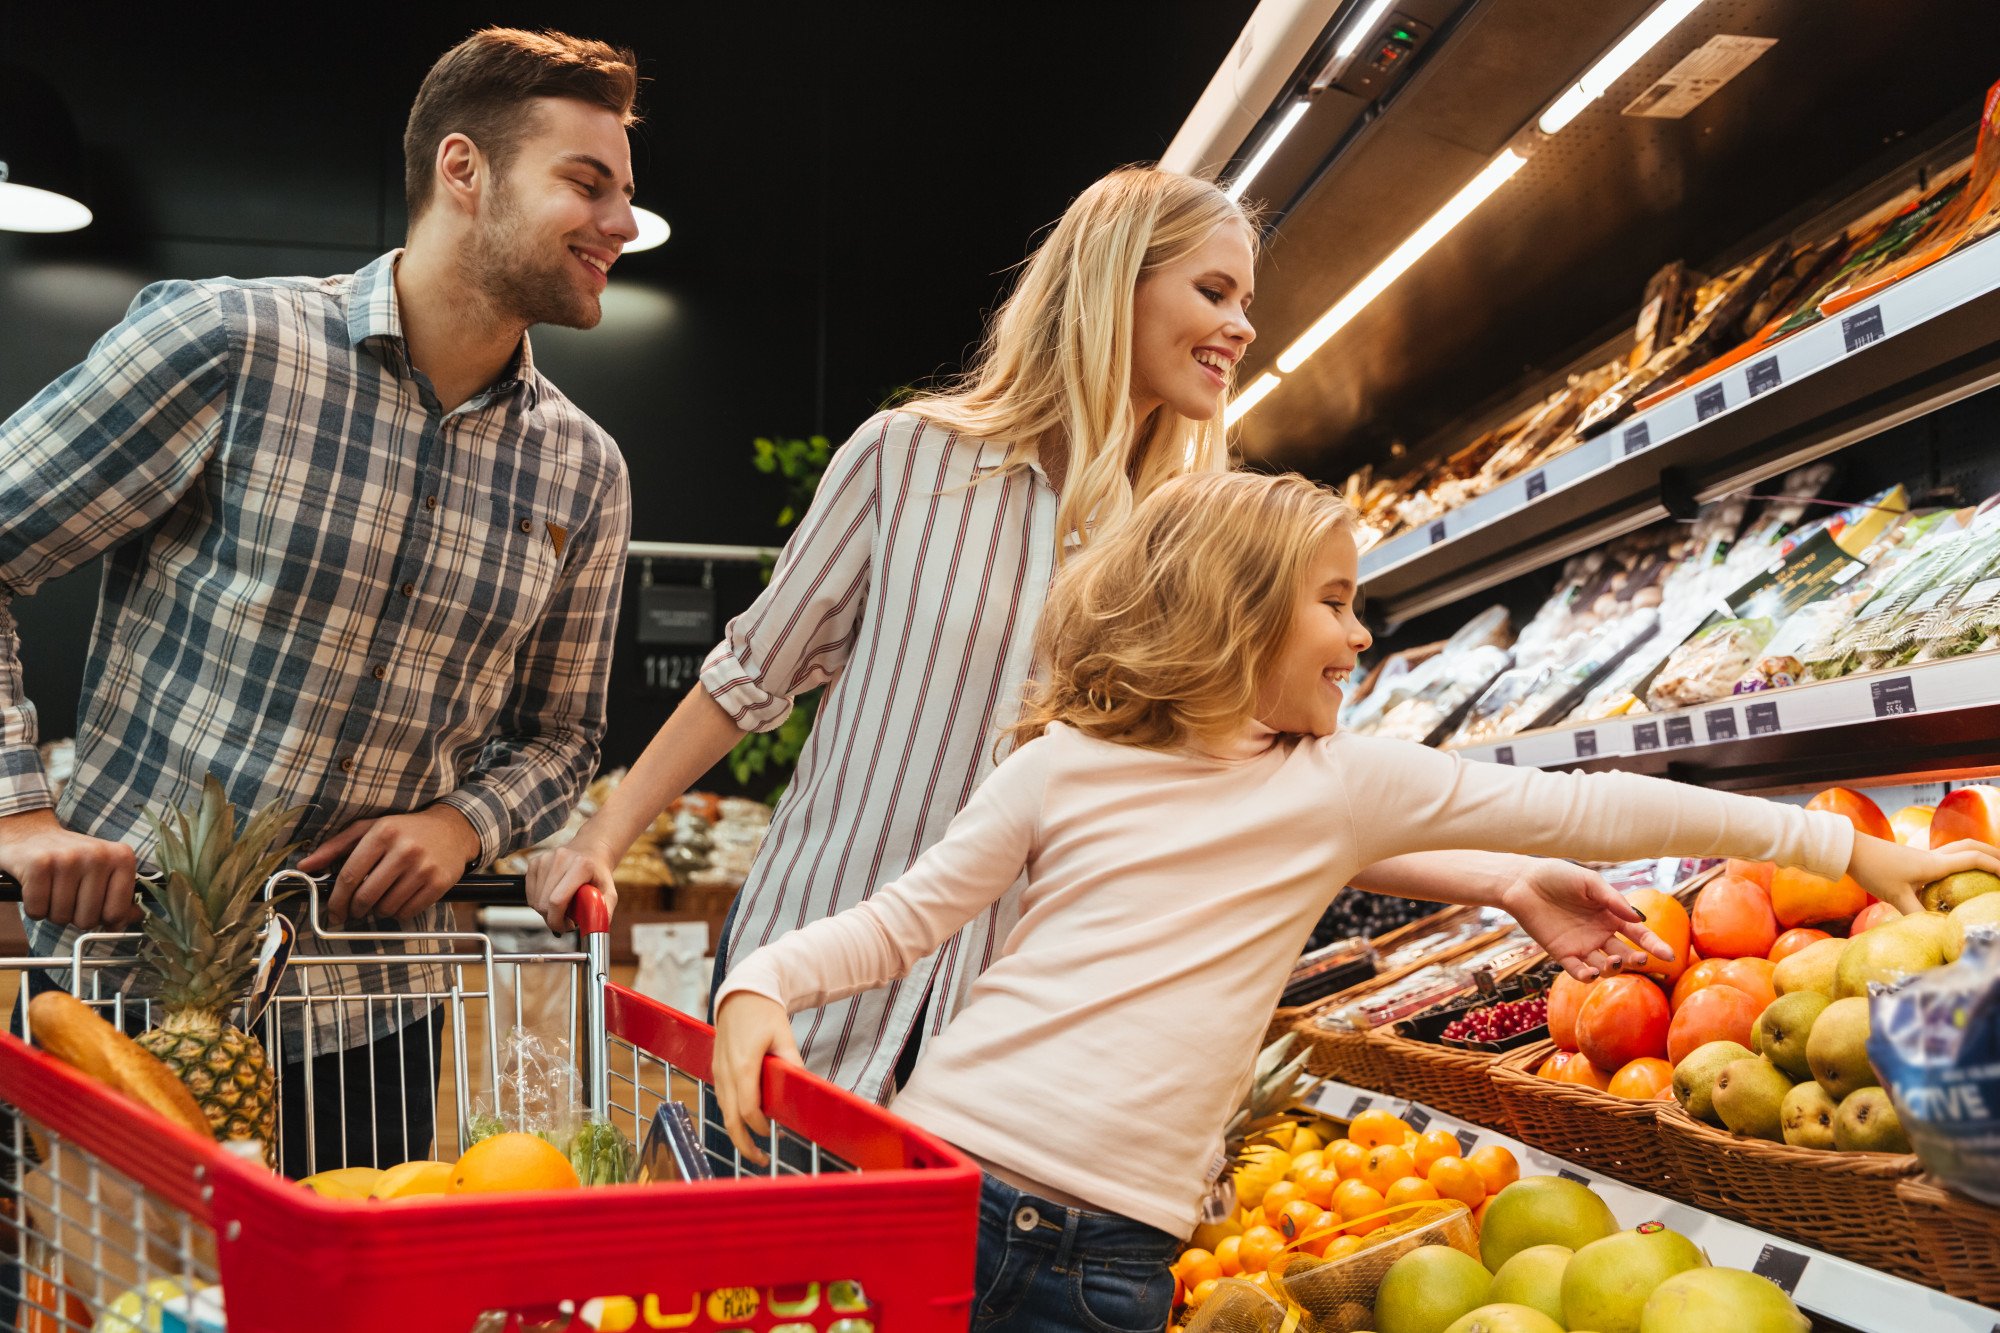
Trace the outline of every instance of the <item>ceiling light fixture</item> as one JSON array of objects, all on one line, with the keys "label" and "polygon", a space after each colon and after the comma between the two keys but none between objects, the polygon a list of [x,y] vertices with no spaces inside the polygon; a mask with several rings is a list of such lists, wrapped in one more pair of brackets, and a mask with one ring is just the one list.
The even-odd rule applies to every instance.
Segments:
[{"label": "ceiling light fixture", "polygon": [[1278,386],[1281,381],[1278,375],[1266,371],[1229,402],[1224,411],[1225,428],[1232,426]]},{"label": "ceiling light fixture", "polygon": [[1348,24],[1335,50],[1334,57],[1336,63],[1345,61],[1356,52],[1391,6],[1394,0],[1372,0],[1361,13],[1358,19]]},{"label": "ceiling light fixture", "polygon": [[1255,153],[1223,192],[1230,201],[1238,201],[1251,179],[1266,166],[1280,145],[1302,119],[1310,103],[1303,99],[1295,102],[1260,145]]},{"label": "ceiling light fixture", "polygon": [[637,233],[633,240],[624,246],[622,253],[629,254],[656,248],[668,241],[671,231],[670,225],[662,216],[648,209],[634,206],[632,211],[637,225]]},{"label": "ceiling light fixture", "polygon": [[78,231],[92,222],[92,211],[79,199],[82,152],[75,125],[55,88],[18,66],[0,66],[0,230],[37,233]]},{"label": "ceiling light fixture", "polygon": [[1704,0],[1662,0],[1604,55],[1539,118],[1538,127],[1544,135],[1555,135],[1609,88],[1687,17],[1702,4]]}]

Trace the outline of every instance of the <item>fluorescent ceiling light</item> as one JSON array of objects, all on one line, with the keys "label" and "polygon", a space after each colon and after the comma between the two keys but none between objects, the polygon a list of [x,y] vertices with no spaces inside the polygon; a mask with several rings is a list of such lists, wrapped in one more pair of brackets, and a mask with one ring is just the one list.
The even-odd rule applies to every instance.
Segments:
[{"label": "fluorescent ceiling light", "polygon": [[1353,55],[1391,6],[1394,0],[1372,0],[1361,13],[1357,19],[1346,26],[1335,52],[1335,62],[1345,61]]},{"label": "fluorescent ceiling light", "polygon": [[79,230],[91,224],[94,215],[87,206],[63,194],[22,184],[0,181],[0,230],[33,233],[57,233]]},{"label": "fluorescent ceiling light", "polygon": [[1266,166],[1278,147],[1302,119],[1310,104],[1304,99],[1295,102],[1261,144],[1250,160],[1234,178],[1224,192],[1231,201],[1238,201],[1251,179]]},{"label": "fluorescent ceiling light", "polygon": [[1389,286],[1524,165],[1526,158],[1511,149],[1505,150],[1341,298],[1278,358],[1277,368],[1286,375],[1292,372]]},{"label": "fluorescent ceiling light", "polygon": [[670,226],[664,218],[653,211],[635,206],[632,211],[637,224],[637,236],[623,248],[623,253],[631,253],[653,249],[665,243],[670,236]]},{"label": "fluorescent ceiling light", "polygon": [[1545,112],[1537,123],[1544,135],[1556,134],[1627,72],[1669,33],[1702,4],[1704,0],[1665,0],[1657,5]]},{"label": "fluorescent ceiling light", "polygon": [[1232,426],[1278,386],[1281,381],[1276,374],[1266,372],[1230,401],[1224,410],[1225,428]]}]

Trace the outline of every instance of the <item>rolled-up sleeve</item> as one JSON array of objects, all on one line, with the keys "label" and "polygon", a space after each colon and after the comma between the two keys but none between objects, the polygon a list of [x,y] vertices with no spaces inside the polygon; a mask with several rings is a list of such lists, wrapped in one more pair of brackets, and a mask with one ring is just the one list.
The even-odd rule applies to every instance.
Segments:
[{"label": "rolled-up sleeve", "polygon": [[848,660],[865,606],[878,520],[882,450],[891,417],[884,413],[870,420],[834,454],[804,520],[782,551],[766,590],[748,610],[728,622],[723,640],[706,659],[701,678],[704,688],[743,730],[769,732],[785,722],[798,695],[834,679]]}]

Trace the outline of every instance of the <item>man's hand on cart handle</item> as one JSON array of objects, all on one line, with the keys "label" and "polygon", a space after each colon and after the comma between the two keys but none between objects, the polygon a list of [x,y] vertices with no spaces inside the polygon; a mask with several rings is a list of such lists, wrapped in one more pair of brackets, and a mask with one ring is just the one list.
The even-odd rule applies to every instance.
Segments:
[{"label": "man's hand on cart handle", "polygon": [[128,927],[141,919],[142,912],[134,894],[136,864],[133,850],[121,843],[99,839],[65,829],[51,809],[41,809],[0,818],[0,870],[20,883],[27,917],[85,930]]},{"label": "man's hand on cart handle", "polygon": [[559,934],[569,930],[568,908],[579,887],[586,884],[598,886],[607,912],[615,911],[617,897],[614,880],[614,867],[617,859],[598,846],[579,837],[569,844],[535,856],[529,861],[525,878],[528,903],[542,914],[550,929]]},{"label": "man's hand on cart handle", "polygon": [[769,1160],[752,1136],[768,1138],[772,1129],[761,1104],[761,1079],[766,1055],[773,1055],[800,1068],[804,1067],[785,1008],[767,997],[743,990],[727,996],[717,1014],[713,1062],[713,1085],[726,1132],[746,1160],[765,1166]]},{"label": "man's hand on cart handle", "polygon": [[465,874],[467,866],[481,855],[478,835],[462,814],[447,805],[435,805],[414,813],[358,821],[335,834],[299,862],[299,870],[314,875],[341,864],[325,906],[330,924],[337,929],[350,918],[383,917],[405,919],[433,905]]}]

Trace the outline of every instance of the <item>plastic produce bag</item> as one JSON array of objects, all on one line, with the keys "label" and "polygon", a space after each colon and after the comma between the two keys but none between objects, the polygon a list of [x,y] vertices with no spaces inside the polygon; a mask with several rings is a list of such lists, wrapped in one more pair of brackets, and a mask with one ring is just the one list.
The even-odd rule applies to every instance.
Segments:
[{"label": "plastic produce bag", "polygon": [[1892,1097],[1906,1134],[1929,1171],[1951,1186],[1991,1204],[2000,1205],[2000,928],[1977,927],[1967,932],[1965,951],[1957,962],[1922,974],[1871,999],[1868,1055]]},{"label": "plastic produce bag", "polygon": [[513,1029],[501,1040],[499,1065],[493,1096],[482,1095],[475,1101],[467,1139],[473,1144],[500,1132],[535,1133],[565,1153],[584,1185],[620,1184],[632,1179],[637,1154],[628,1138],[614,1124],[589,1118],[582,1082],[566,1041],[547,1038],[523,1029]]},{"label": "plastic produce bag", "polygon": [[1775,625],[1767,618],[1720,621],[1697,634],[1671,656],[1648,691],[1647,702],[1653,709],[1662,711],[1704,703],[1730,695],[1737,681],[1752,667],[1775,632]]}]

